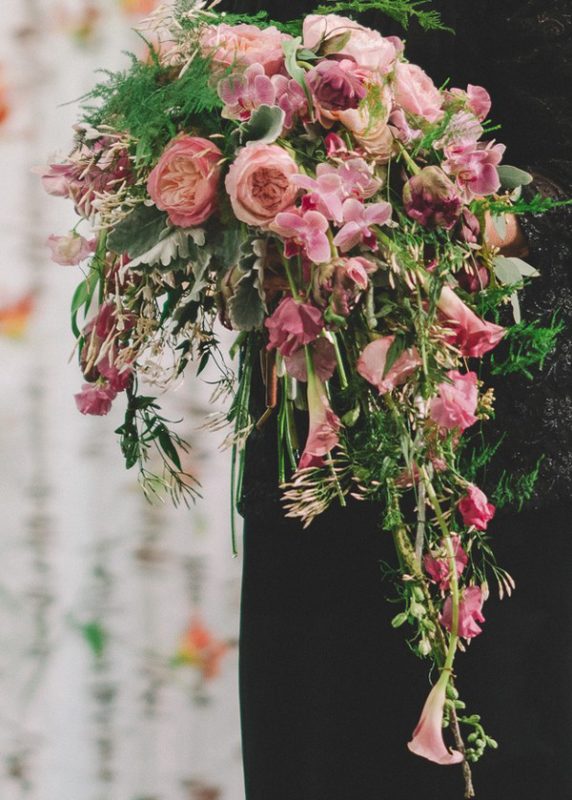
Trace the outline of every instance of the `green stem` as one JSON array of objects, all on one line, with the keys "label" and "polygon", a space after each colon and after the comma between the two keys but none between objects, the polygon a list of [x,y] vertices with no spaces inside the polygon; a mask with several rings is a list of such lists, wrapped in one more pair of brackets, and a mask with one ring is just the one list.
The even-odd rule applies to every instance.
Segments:
[{"label": "green stem", "polygon": [[349,385],[340,349],[336,334],[331,331],[327,333],[326,337],[332,344],[334,348],[338,373],[340,381],[340,385],[342,389],[346,389]]},{"label": "green stem", "polygon": [[291,293],[293,298],[295,302],[300,303],[301,299],[299,295],[299,291],[294,280],[290,267],[289,260],[283,256],[282,261],[285,271]]},{"label": "green stem", "polygon": [[410,172],[414,175],[420,174],[421,169],[412,158],[403,145],[399,141],[398,144],[401,158],[405,161]]}]

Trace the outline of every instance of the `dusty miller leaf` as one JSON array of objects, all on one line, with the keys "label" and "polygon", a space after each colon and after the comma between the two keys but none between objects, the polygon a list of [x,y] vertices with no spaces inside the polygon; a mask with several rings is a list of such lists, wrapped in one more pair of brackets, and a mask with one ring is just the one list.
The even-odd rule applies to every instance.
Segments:
[{"label": "dusty miller leaf", "polygon": [[512,190],[518,187],[530,184],[534,177],[529,173],[519,168],[508,165],[500,165],[498,168],[498,172],[503,188],[510,190]]},{"label": "dusty miller leaf", "polygon": [[132,258],[138,258],[151,249],[158,241],[163,231],[167,229],[168,221],[167,215],[155,206],[139,205],[131,213],[115,226],[108,236],[107,244],[110,249],[119,254],[127,253]]},{"label": "dusty miller leaf", "polygon": [[260,328],[264,322],[265,314],[265,307],[260,295],[257,285],[257,274],[254,270],[244,274],[235,287],[234,294],[229,302],[229,313],[234,329],[248,331]]},{"label": "dusty miller leaf", "polygon": [[280,135],[283,128],[285,116],[285,112],[277,106],[271,106],[262,104],[252,114],[249,120],[240,127],[240,139],[242,144],[249,142],[255,142],[259,144],[272,144]]}]

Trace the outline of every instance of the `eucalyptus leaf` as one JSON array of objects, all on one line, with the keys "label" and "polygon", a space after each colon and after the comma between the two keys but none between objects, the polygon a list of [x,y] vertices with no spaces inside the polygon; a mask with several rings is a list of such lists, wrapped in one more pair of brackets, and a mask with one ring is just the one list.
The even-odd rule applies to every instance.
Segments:
[{"label": "eucalyptus leaf", "polygon": [[518,187],[530,184],[534,177],[529,173],[516,167],[508,165],[500,165],[498,168],[498,172],[501,183],[504,189],[512,190]]},{"label": "eucalyptus leaf", "polygon": [[514,292],[510,297],[510,299],[513,311],[513,317],[516,324],[520,323],[522,319],[521,309],[520,304],[518,292]]},{"label": "eucalyptus leaf", "polygon": [[139,205],[110,231],[107,241],[108,248],[119,254],[126,253],[132,258],[138,258],[154,247],[167,227],[168,223],[167,215],[154,206]]},{"label": "eucalyptus leaf", "polygon": [[229,313],[234,329],[248,331],[261,328],[264,321],[266,309],[256,285],[257,279],[256,273],[252,272],[244,275],[235,287],[234,295],[229,302]]},{"label": "eucalyptus leaf", "polygon": [[255,142],[261,144],[272,144],[280,135],[284,126],[285,112],[277,106],[262,105],[254,110],[249,120],[240,127],[240,139],[242,144],[249,142]]},{"label": "eucalyptus leaf", "polygon": [[516,257],[497,256],[494,261],[494,266],[495,274],[498,280],[505,285],[521,284],[525,277],[538,277],[539,274],[537,270],[529,264],[521,259]]},{"label": "eucalyptus leaf", "polygon": [[306,82],[305,75],[305,70],[298,63],[299,51],[301,43],[301,37],[296,37],[282,42],[282,46],[285,56],[285,66],[288,73],[304,90],[308,103],[310,113],[313,107],[312,97]]},{"label": "eucalyptus leaf", "polygon": [[507,224],[506,219],[504,215],[491,215],[491,220],[495,229],[495,230],[501,241],[505,239],[507,231]]}]

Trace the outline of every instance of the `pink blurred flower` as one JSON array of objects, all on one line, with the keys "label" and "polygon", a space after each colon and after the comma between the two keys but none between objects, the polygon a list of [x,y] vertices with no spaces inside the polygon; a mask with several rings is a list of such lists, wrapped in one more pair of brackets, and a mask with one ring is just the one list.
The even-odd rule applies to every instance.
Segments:
[{"label": "pink blurred flower", "polygon": [[[335,349],[332,343],[326,337],[320,336],[309,344],[314,369],[318,378],[323,381],[329,380],[334,373],[336,366],[336,358]],[[286,356],[284,360],[286,369],[289,375],[299,381],[307,382],[307,372],[306,355],[304,349],[300,348],[294,352],[291,356]]]},{"label": "pink blurred flower", "polygon": [[505,334],[505,329],[500,326],[481,319],[458,297],[454,290],[445,285],[437,303],[438,308],[445,318],[448,324],[454,331],[454,343],[459,349],[462,355],[470,357],[480,357],[494,348],[498,344]]},{"label": "pink blurred flower", "polygon": [[329,227],[328,221],[323,214],[316,210],[301,211],[297,209],[276,214],[275,222],[269,228],[287,240],[291,240],[296,244],[302,246],[308,258],[315,263],[324,263],[329,261],[331,257],[331,249],[327,234]]},{"label": "pink blurred flower", "polygon": [[494,516],[496,510],[494,505],[488,502],[486,494],[479,488],[475,485],[471,484],[467,488],[467,494],[458,504],[458,509],[463,519],[464,524],[468,526],[473,526],[479,530],[483,531],[487,529],[488,523]]},{"label": "pink blurred flower", "polygon": [[262,65],[258,63],[253,63],[241,74],[234,74],[220,80],[217,89],[219,96],[225,104],[222,114],[223,117],[229,119],[248,120],[254,110],[263,104],[268,105],[274,105],[276,98],[276,90],[272,81],[266,74]]},{"label": "pink blurred flower", "polygon": [[443,101],[442,95],[427,74],[417,65],[399,61],[395,67],[395,80],[394,91],[396,104],[411,114],[422,117],[430,122],[435,122],[441,119],[443,115],[442,107]]},{"label": "pink blurred flower", "polygon": [[450,765],[459,763],[464,760],[462,753],[447,748],[443,739],[443,729],[442,724],[447,685],[449,677],[447,672],[443,672],[439,680],[429,694],[424,706],[418,723],[408,744],[408,749],[413,753],[441,765]]},{"label": "pink blurred flower", "polygon": [[429,166],[424,168],[405,183],[403,190],[403,199],[406,212],[408,216],[428,228],[442,227],[447,230],[453,227],[461,214],[462,205],[459,193],[453,183],[438,166]]},{"label": "pink blurred flower", "polygon": [[404,144],[409,144],[422,136],[422,131],[411,127],[408,122],[405,114],[402,108],[397,107],[392,110],[389,119],[389,125],[395,138],[399,139]]},{"label": "pink blurred flower", "polygon": [[306,73],[306,80],[313,97],[315,109],[320,118],[331,119],[327,112],[338,112],[357,108],[361,100],[365,98],[367,92],[365,83],[367,75],[354,61],[349,59],[335,60],[324,59]]},{"label": "pink blurred flower", "polygon": [[303,469],[309,467],[318,467],[324,464],[323,458],[338,444],[339,438],[338,433],[342,423],[331,408],[323,382],[318,378],[312,366],[308,373],[307,395],[309,415],[309,431],[304,450],[299,462],[298,468]]},{"label": "pink blurred flower", "polygon": [[[482,593],[481,588],[477,586],[470,586],[464,590],[459,605],[459,623],[457,632],[460,637],[468,639],[476,636],[482,632],[481,627],[476,623],[481,623],[485,621],[482,611],[484,600]],[[452,625],[452,599],[450,595],[445,601],[442,614],[440,618],[441,623],[447,630],[451,631]]]},{"label": "pink blurred flower", "polygon": [[151,172],[147,182],[147,189],[152,200],[159,209],[166,211],[173,224],[184,228],[198,225],[210,217],[215,209],[216,204],[222,154],[218,147],[211,141],[202,137],[182,136],[172,142],[163,152],[157,164]]},{"label": "pink blurred flower", "polygon": [[322,313],[318,308],[306,303],[298,303],[291,297],[284,297],[272,315],[266,319],[265,324],[269,332],[269,338],[268,349],[277,349],[285,357],[290,356],[303,346],[310,343],[320,335],[324,325]]},{"label": "pink blurred flower", "polygon": [[[442,555],[425,554],[423,561],[424,566],[427,573],[432,581],[437,584],[440,591],[446,591],[449,589],[451,574],[449,560],[445,543],[442,541],[441,546]],[[468,562],[468,557],[461,544],[460,538],[457,534],[451,536],[452,541],[457,577],[461,575]]]},{"label": "pink blurred flower", "polygon": [[363,26],[348,18],[332,14],[322,15],[309,14],[305,18],[303,25],[303,44],[306,49],[317,49],[324,39],[349,34],[349,38],[342,50],[342,54],[354,59],[358,65],[380,75],[386,75],[392,68],[399,50],[400,40],[395,37],[383,37],[376,31]]},{"label": "pink blurred flower", "polygon": [[463,140],[447,146],[444,151],[446,159],[443,163],[443,169],[449,174],[455,177],[459,186],[463,191],[467,200],[488,195],[497,192],[501,185],[497,167],[502,159],[506,147],[502,144],[496,144],[492,141],[487,143]]},{"label": "pink blurred flower", "polygon": [[386,224],[391,220],[392,208],[390,204],[386,202],[374,203],[366,206],[356,199],[351,198],[344,201],[343,208],[344,224],[334,239],[334,244],[344,253],[361,243],[373,250],[377,249],[377,239],[369,226]]},{"label": "pink blurred flower", "polygon": [[203,49],[212,59],[214,64],[222,67],[247,66],[258,63],[262,65],[266,74],[272,76],[280,71],[284,63],[284,53],[282,47],[283,42],[292,39],[287,35],[282,33],[273,26],[262,29],[254,25],[245,24],[229,25],[224,23],[217,26],[208,26],[203,29],[201,35],[201,45]]},{"label": "pink blurred flower", "polygon": [[411,348],[401,353],[386,373],[385,370],[387,354],[396,337],[391,335],[379,338],[370,343],[365,347],[358,360],[356,365],[358,373],[366,380],[377,388],[380,394],[385,394],[403,383],[415,370],[421,362],[417,349]]},{"label": "pink blurred flower", "polygon": [[462,374],[454,369],[446,373],[451,382],[442,382],[438,387],[439,395],[431,401],[430,410],[430,416],[439,426],[448,430],[458,429],[462,431],[474,424],[477,420],[475,414],[478,398],[477,375],[473,372]]},{"label": "pink blurred flower", "polygon": [[284,129],[287,131],[293,127],[296,117],[304,117],[307,115],[308,107],[307,99],[304,90],[297,81],[282,75],[274,75],[271,80],[275,91],[275,103],[285,112]]},{"label": "pink blurred flower", "polygon": [[110,410],[117,393],[111,386],[86,383],[82,386],[82,391],[74,396],[77,408],[82,414],[103,416],[107,414]]},{"label": "pink blurred flower", "polygon": [[286,150],[277,145],[257,144],[253,143],[239,150],[236,159],[231,165],[225,181],[226,190],[229,196],[234,213],[239,220],[253,226],[266,228],[273,222],[278,212],[282,211],[292,205],[295,199],[298,189],[291,179],[298,171],[297,165]]},{"label": "pink blurred flower", "polygon": [[78,234],[73,233],[63,236],[50,235],[47,241],[51,251],[51,257],[54,262],[64,266],[75,265],[79,264],[91,255],[96,249],[97,241],[95,238],[88,240]]}]

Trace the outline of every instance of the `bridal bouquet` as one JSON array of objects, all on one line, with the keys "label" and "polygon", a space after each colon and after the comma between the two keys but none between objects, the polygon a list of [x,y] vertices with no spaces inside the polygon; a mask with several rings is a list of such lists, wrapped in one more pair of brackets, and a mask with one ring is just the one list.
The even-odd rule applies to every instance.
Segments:
[{"label": "bridal bouquet", "polygon": [[[232,425],[233,495],[240,499],[245,445],[251,431],[274,420],[279,438],[276,480],[282,487],[286,512],[306,525],[333,503],[344,505],[349,497],[378,502],[383,510],[380,528],[394,539],[398,557],[392,574],[402,606],[392,625],[408,627],[409,648],[435,666],[436,679],[408,745],[411,752],[441,764],[463,763],[467,796],[472,796],[470,766],[489,747],[496,747],[477,714],[467,712],[454,684],[453,660],[482,629],[484,605],[492,582],[509,595],[513,579],[495,562],[490,531],[496,508],[477,483],[494,449],[473,433],[494,414],[494,394],[482,375],[509,373],[542,360],[554,339],[543,329],[520,321],[517,291],[536,271],[520,258],[504,256],[493,243],[503,240],[509,214],[544,210],[542,198],[524,201],[520,187],[532,179],[519,169],[501,164],[506,147],[492,138],[489,95],[483,87],[437,87],[421,67],[408,61],[403,42],[321,8],[304,19],[278,25],[261,13],[253,17],[220,14],[200,2],[185,1],[158,10],[147,22],[148,59],[134,59],[126,73],[111,74],[85,100],[71,155],[45,169],[42,180],[49,194],[72,199],[80,219],[73,232],[49,240],[55,262],[81,266],[83,277],[72,300],[72,322],[84,384],[75,399],[82,414],[106,415],[114,402],[126,403],[125,423],[117,430],[128,467],[137,466],[149,491],[169,490],[177,500],[196,489],[182,467],[183,442],[160,411],[158,395],[179,380],[191,363],[199,374],[210,360],[222,369],[218,389],[234,396],[224,423]],[[261,419],[251,418],[250,387],[262,355],[267,407]],[[217,319],[237,334],[230,354],[240,356],[237,375],[227,364],[217,337]],[[164,472],[154,477],[145,464],[154,447],[161,455]],[[499,325],[512,305],[515,325]],[[431,13],[417,11],[426,25],[437,24]],[[336,3],[335,12],[352,5]]]}]

